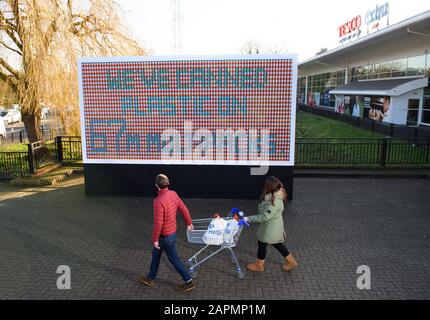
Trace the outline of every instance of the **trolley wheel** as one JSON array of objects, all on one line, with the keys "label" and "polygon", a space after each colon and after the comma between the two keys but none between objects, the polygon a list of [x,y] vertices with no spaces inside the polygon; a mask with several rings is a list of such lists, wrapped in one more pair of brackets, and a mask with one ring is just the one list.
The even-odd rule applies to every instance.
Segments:
[{"label": "trolley wheel", "polygon": [[194,268],[190,268],[189,270],[190,276],[194,278],[197,274],[197,272]]},{"label": "trolley wheel", "polygon": [[241,270],[237,272],[238,278],[240,279],[244,279],[245,278],[245,274],[244,271]]}]

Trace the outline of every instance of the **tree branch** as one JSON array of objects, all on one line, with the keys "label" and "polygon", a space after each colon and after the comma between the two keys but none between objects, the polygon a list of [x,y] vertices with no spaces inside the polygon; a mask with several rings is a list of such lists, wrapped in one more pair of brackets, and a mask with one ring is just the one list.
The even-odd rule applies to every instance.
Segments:
[{"label": "tree branch", "polygon": [[[46,33],[45,38],[45,49],[48,50],[50,46],[54,35],[58,30],[58,26],[57,21],[58,17],[51,22]],[[54,4],[58,12],[60,6],[58,2],[54,0]]]},{"label": "tree branch", "polygon": [[72,17],[72,0],[67,0],[67,5],[69,12],[70,17]]},{"label": "tree branch", "polygon": [[12,90],[13,92],[14,90],[15,94],[18,88],[18,81],[10,76],[11,75],[7,75],[1,71],[0,72],[0,80],[4,81]]},{"label": "tree branch", "polygon": [[20,36],[21,38],[21,19],[19,9],[19,0],[8,0],[11,7],[13,11],[16,23],[16,31],[19,37]]},{"label": "tree branch", "polygon": [[11,47],[4,42],[4,41],[0,39],[0,45],[1,45],[6,48],[22,56],[22,52],[18,49],[18,50],[12,47]]},{"label": "tree branch", "polygon": [[19,72],[13,68],[13,67],[2,58],[0,56],[0,65],[2,66],[15,77],[15,78],[18,82],[19,76]]},{"label": "tree branch", "polygon": [[19,50],[23,51],[21,50],[23,49],[21,41],[15,36],[14,32],[16,32],[16,26],[15,26],[12,24],[6,19],[5,18],[3,13],[0,9],[0,28],[6,32],[7,34],[19,49]]}]

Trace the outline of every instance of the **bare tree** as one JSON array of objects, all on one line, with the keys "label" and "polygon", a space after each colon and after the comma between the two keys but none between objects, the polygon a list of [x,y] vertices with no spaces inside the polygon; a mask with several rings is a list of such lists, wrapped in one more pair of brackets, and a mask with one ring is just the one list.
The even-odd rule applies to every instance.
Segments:
[{"label": "bare tree", "polygon": [[253,40],[248,40],[242,45],[241,49],[241,53],[244,54],[257,54],[261,53],[261,47],[259,43],[257,41]]},{"label": "bare tree", "polygon": [[287,48],[283,45],[279,45],[275,44],[275,45],[270,46],[264,51],[267,51],[267,53],[276,54],[284,54],[288,53],[288,48]]},{"label": "bare tree", "polygon": [[329,50],[326,48],[320,48],[320,50],[315,54],[318,55],[326,52]]},{"label": "bare tree", "polygon": [[[82,56],[107,55],[132,55],[144,53],[137,43],[127,36],[127,32],[121,24],[118,5],[112,0],[89,0],[83,1],[63,0],[0,0],[0,80],[4,81],[15,95],[21,106],[22,117],[30,142],[38,141],[42,138],[40,129],[41,119],[41,102],[57,106],[60,112],[63,125],[67,117],[78,119],[77,68],[77,57]],[[70,132],[78,133],[79,128],[77,120],[74,125],[64,128]]]},{"label": "bare tree", "polygon": [[260,54],[264,53],[273,54],[284,54],[288,52],[288,49],[285,48],[285,46],[277,44],[267,45],[267,44],[263,46],[261,43],[254,40],[248,40],[242,45],[241,49],[241,53],[244,54]]}]

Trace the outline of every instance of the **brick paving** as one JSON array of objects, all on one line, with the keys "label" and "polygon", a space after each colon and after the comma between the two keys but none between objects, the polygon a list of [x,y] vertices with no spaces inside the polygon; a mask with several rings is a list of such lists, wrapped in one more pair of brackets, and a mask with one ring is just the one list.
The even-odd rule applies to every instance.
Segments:
[{"label": "brick paving", "polygon": [[[245,279],[239,281],[227,254],[217,255],[199,269],[196,279],[197,290],[186,294],[177,294],[173,289],[181,280],[163,257],[157,289],[144,287],[136,282],[137,276],[148,271],[151,255],[152,198],[86,198],[82,183],[45,192],[17,193],[17,197],[7,196],[9,187],[0,184],[0,229],[0,299],[430,299],[430,181],[415,179],[361,179],[297,178],[295,182],[295,200],[286,206],[285,220],[288,237],[287,246],[299,262],[299,268],[287,274],[281,270],[282,259],[274,249],[269,247],[265,272],[260,274],[247,273]],[[230,207],[239,207],[249,214],[254,213],[257,201],[211,200],[185,200],[194,218],[207,217],[218,211],[226,212]],[[243,267],[253,260],[256,252],[255,227],[243,232],[236,252]],[[372,289],[363,291],[356,288],[357,266],[365,264],[372,269]],[[68,265],[72,269],[71,290],[61,291],[56,286],[58,265]],[[184,260],[199,248],[186,243],[183,220],[179,220],[178,251]]]}]

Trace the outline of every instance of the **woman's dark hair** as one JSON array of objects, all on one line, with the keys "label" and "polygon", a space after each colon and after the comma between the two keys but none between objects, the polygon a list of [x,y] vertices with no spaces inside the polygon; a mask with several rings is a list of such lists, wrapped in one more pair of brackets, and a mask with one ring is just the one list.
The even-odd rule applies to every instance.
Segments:
[{"label": "woman's dark hair", "polygon": [[280,190],[283,194],[283,200],[287,202],[287,195],[284,187],[281,181],[277,178],[273,176],[268,176],[265,181],[264,185],[260,199],[260,203],[261,202],[265,200],[265,196],[270,193],[271,195],[271,199],[273,205],[275,197],[274,193]]}]

